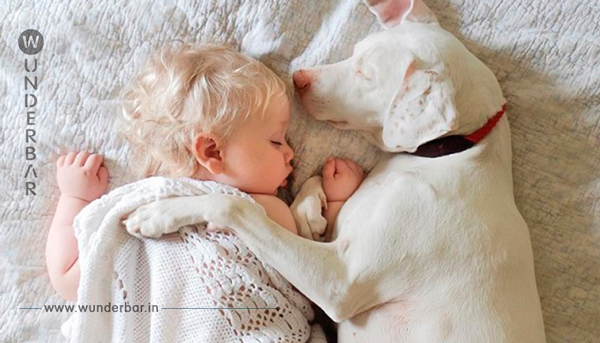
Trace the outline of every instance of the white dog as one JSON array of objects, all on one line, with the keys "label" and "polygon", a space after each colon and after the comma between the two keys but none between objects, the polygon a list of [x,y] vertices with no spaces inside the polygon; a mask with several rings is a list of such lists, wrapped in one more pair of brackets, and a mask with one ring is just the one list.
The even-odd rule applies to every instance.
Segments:
[{"label": "white dog", "polygon": [[[393,154],[379,162],[339,213],[331,243],[315,242],[289,234],[251,205],[234,197],[216,196],[170,199],[140,208],[127,221],[128,228],[141,227],[143,232],[170,232],[170,227],[206,221],[219,226],[232,228],[257,256],[270,264],[337,322],[339,342],[461,342],[487,343],[496,342],[537,343],[546,342],[540,304],[535,280],[532,251],[528,229],[514,202],[509,124],[503,110],[505,100],[494,74],[464,47],[453,35],[441,28],[432,12],[420,0],[370,1],[369,6],[387,30],[370,36],[357,45],[352,57],[336,64],[298,71],[294,75],[294,81],[308,112],[319,120],[325,120],[342,129],[360,130],[369,141],[387,152],[410,152]],[[323,193],[318,179],[310,179],[293,206],[300,228],[323,234],[324,222],[317,217]]]}]

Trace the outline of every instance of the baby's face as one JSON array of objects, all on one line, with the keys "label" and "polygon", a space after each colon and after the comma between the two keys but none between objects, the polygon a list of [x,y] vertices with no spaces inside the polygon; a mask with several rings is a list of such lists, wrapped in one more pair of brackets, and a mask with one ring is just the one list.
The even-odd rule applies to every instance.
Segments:
[{"label": "baby's face", "polygon": [[257,116],[251,117],[243,124],[235,130],[221,151],[224,164],[224,171],[228,180],[223,180],[228,184],[236,187],[245,192],[255,194],[277,194],[277,188],[286,186],[286,179],[293,169],[290,164],[294,154],[292,149],[287,143],[285,138],[289,123],[290,115],[289,102],[287,98],[283,99],[279,98],[272,101],[263,119]]}]

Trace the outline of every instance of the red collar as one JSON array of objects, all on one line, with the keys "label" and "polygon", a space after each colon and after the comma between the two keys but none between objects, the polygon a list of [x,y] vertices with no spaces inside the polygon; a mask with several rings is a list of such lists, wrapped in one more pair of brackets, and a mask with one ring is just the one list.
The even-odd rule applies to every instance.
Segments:
[{"label": "red collar", "polygon": [[466,136],[449,136],[440,138],[426,143],[418,147],[416,151],[409,154],[424,157],[429,157],[431,158],[444,156],[460,152],[470,148],[485,138],[495,126],[504,114],[506,110],[506,104],[484,125],[484,126],[471,134]]}]

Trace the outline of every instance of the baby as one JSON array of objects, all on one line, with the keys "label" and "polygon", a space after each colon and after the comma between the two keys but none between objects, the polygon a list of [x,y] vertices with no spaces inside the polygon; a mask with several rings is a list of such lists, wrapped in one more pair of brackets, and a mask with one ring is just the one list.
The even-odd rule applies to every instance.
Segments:
[{"label": "baby", "polygon": [[[184,45],[174,51],[167,49],[145,67],[125,95],[123,113],[122,134],[130,142],[135,158],[131,165],[142,176],[190,177],[200,180],[210,180],[229,185],[249,194],[266,210],[268,216],[286,229],[297,234],[297,229],[289,207],[276,196],[278,188],[286,186],[288,177],[293,169],[290,163],[295,154],[286,141],[290,112],[287,90],[282,80],[272,71],[260,62],[226,47],[213,45]],[[57,160],[57,179],[61,194],[48,237],[46,252],[48,270],[53,287],[64,299],[76,301],[80,274],[78,260],[78,249],[72,226],[74,217],[89,203],[103,194],[107,186],[108,174],[100,155],[83,152],[70,152]],[[330,158],[323,167],[323,185],[328,203],[324,214],[329,223],[333,223],[341,207],[363,180],[363,170],[350,160]]]}]

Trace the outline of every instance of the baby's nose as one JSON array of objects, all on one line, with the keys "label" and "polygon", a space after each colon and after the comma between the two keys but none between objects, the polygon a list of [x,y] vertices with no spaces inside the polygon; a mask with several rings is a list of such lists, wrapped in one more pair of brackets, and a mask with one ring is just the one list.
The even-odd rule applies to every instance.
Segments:
[{"label": "baby's nose", "polygon": [[288,151],[286,153],[286,162],[289,164],[294,157],[294,152],[292,148],[288,144]]},{"label": "baby's nose", "polygon": [[300,94],[304,93],[309,90],[310,86],[313,81],[312,79],[312,75],[309,71],[305,70],[299,70],[293,73],[293,79],[294,85],[297,90]]}]

